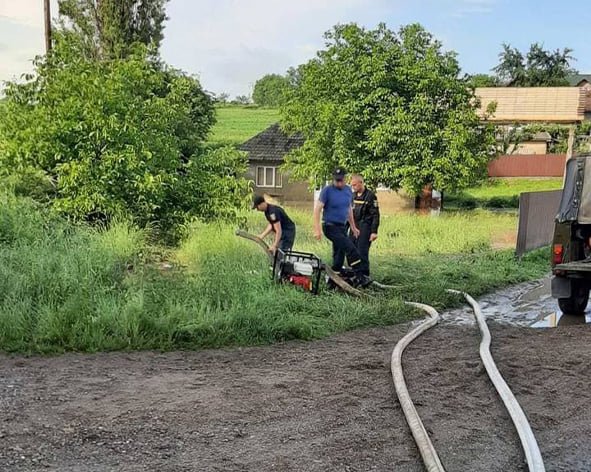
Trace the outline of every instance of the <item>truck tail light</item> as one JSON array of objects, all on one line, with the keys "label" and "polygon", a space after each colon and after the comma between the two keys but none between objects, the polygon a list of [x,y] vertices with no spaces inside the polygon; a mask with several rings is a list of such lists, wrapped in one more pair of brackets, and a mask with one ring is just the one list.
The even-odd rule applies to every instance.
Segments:
[{"label": "truck tail light", "polygon": [[563,255],[564,249],[562,244],[557,244],[553,245],[553,262],[554,264],[558,264],[562,263],[563,259]]}]

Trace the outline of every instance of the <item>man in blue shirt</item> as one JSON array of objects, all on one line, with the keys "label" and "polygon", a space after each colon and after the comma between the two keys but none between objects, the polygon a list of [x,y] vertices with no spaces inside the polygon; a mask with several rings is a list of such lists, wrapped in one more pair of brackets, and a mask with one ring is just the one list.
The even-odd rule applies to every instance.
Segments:
[{"label": "man in blue shirt", "polygon": [[[333,243],[333,262],[332,269],[337,272],[342,271],[345,255],[348,263],[355,273],[357,285],[365,286],[370,283],[369,278],[363,274],[362,260],[355,245],[348,235],[348,223],[354,236],[359,237],[359,231],[354,220],[352,208],[352,189],[344,183],[346,172],[340,168],[333,173],[333,184],[323,188],[314,209],[314,229],[316,239],[321,240],[323,234]],[[322,232],[320,223],[322,212]]]}]

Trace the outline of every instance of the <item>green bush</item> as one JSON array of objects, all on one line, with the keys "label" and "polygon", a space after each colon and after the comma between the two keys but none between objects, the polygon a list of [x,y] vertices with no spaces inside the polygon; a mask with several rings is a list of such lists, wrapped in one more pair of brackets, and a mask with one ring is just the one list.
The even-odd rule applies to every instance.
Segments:
[{"label": "green bush", "polygon": [[254,102],[257,106],[270,107],[278,107],[284,103],[286,99],[286,93],[290,86],[290,82],[288,78],[277,74],[267,74],[255,82],[252,97]]},{"label": "green bush", "polygon": [[[152,62],[142,47],[125,59],[102,61],[81,59],[59,35],[55,51],[48,59],[37,61],[36,72],[27,82],[8,84],[0,125],[0,176],[10,176],[22,192],[39,198],[28,183],[32,174],[55,186],[46,193],[55,209],[74,218],[108,219],[131,216],[140,226],[152,222],[168,229],[193,217],[206,218],[219,214],[221,207],[227,215],[240,206],[246,197],[247,183],[240,177],[245,168],[245,157],[231,148],[209,151],[203,146],[214,120],[214,104],[195,79]],[[213,205],[190,205],[197,193],[201,202],[214,201]]]}]

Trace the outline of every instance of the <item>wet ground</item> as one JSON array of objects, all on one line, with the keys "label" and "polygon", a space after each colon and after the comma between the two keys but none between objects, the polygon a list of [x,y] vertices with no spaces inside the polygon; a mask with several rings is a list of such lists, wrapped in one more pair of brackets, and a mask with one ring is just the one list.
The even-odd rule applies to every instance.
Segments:
[{"label": "wet ground", "polygon": [[[294,342],[265,347],[177,353],[140,352],[44,357],[0,356],[0,471],[104,472],[109,471],[385,471],[416,472],[424,470],[393,390],[389,366],[391,349],[409,329],[408,324],[384,328],[354,331],[317,342]],[[555,329],[530,329],[528,325],[556,309],[542,283],[520,286],[483,299],[493,338],[493,354],[500,370],[530,419],[548,471],[591,472],[591,395],[590,388],[591,326],[560,326]],[[478,358],[479,336],[468,307],[464,310],[444,314],[444,322],[425,334],[409,347],[404,357],[405,374],[413,399],[446,469],[455,472],[527,471],[517,435]]]},{"label": "wet ground", "polygon": [[[551,328],[559,326],[576,325],[591,323],[591,311],[588,311],[585,317],[562,314],[558,307],[557,301],[550,296],[550,278],[546,278],[540,281],[522,284],[502,290],[479,299],[482,311],[487,320],[503,324],[515,326],[542,328]],[[442,313],[442,319],[443,323],[475,325],[472,311],[465,307]]]}]

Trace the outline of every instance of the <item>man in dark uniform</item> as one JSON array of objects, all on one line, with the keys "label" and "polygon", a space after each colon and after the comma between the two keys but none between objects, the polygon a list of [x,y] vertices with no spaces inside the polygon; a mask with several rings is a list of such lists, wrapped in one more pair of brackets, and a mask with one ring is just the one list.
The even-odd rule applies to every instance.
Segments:
[{"label": "man in dark uniform", "polygon": [[365,187],[363,176],[356,174],[351,177],[351,186],[353,190],[353,215],[355,224],[359,231],[359,236],[352,233],[349,235],[356,246],[362,261],[362,270],[365,276],[370,276],[369,251],[372,242],[377,239],[380,220],[380,216],[378,202],[375,193]]},{"label": "man in dark uniform", "polygon": [[259,211],[264,212],[266,218],[269,223],[266,229],[259,236],[262,240],[272,232],[275,233],[274,241],[269,249],[274,253],[278,248],[285,252],[292,249],[295,241],[296,229],[294,222],[289,218],[284,209],[278,206],[267,203],[263,196],[255,196],[253,203],[253,207]]},{"label": "man in dark uniform", "polygon": [[[314,226],[315,236],[319,241],[322,237],[322,233],[333,243],[333,263],[332,268],[336,273],[342,270],[345,257],[356,277],[356,285],[363,286],[368,285],[371,281],[362,273],[362,261],[356,246],[347,234],[348,223],[353,234],[358,236],[359,232],[354,221],[351,203],[353,194],[351,188],[345,184],[345,171],[341,169],[336,169],[333,175],[333,184],[322,189],[314,210]],[[322,213],[322,232],[320,223]]]}]

